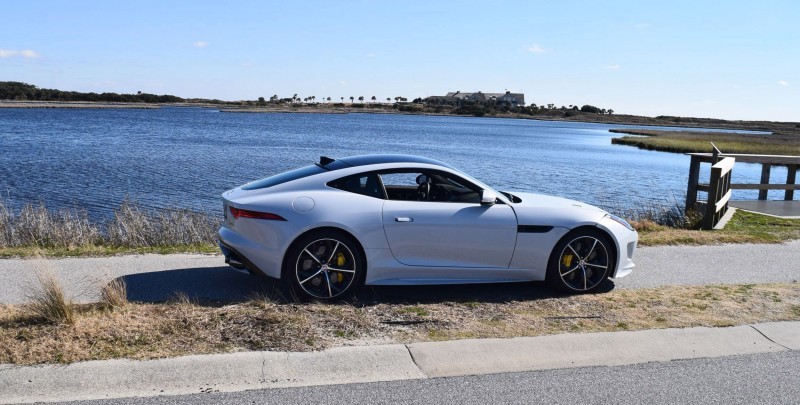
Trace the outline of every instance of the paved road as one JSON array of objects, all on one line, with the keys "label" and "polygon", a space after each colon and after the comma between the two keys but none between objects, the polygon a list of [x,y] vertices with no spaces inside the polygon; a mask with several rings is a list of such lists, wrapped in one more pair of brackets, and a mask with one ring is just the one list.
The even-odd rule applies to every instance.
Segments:
[{"label": "paved road", "polygon": [[416,380],[248,391],[231,393],[214,393],[159,397],[73,402],[87,405],[92,404],[301,404],[315,403],[352,405],[357,404],[526,404],[537,403],[560,404],[660,404],[664,403],[743,404],[796,404],[800,395],[800,351],[786,352],[650,363],[615,367],[593,367]]},{"label": "paved road", "polygon": [[[163,301],[173,298],[177,292],[183,292],[196,299],[232,302],[244,300],[255,294],[272,294],[276,287],[272,282],[236,272],[224,264],[221,256],[209,255],[136,255],[105,258],[89,258],[42,260],[0,260],[0,303],[10,304],[24,302],[30,287],[36,284],[35,271],[52,271],[60,277],[70,294],[79,301],[97,300],[99,286],[117,277],[123,277],[127,285],[130,299],[144,301]],[[800,276],[800,241],[777,245],[744,245],[656,247],[645,247],[637,250],[637,267],[631,275],[614,281],[608,288],[643,288],[671,285],[730,284],[743,283],[798,282]],[[496,301],[529,299],[554,294],[542,283],[522,283],[510,285],[426,287],[382,287],[366,288],[361,299],[386,302],[397,301],[416,301],[420,302],[463,299]]]}]

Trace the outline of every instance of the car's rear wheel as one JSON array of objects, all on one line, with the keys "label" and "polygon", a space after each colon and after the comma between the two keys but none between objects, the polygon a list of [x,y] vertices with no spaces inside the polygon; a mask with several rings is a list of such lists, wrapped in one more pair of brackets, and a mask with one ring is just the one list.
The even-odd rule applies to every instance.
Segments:
[{"label": "car's rear wheel", "polygon": [[613,244],[607,236],[596,230],[587,228],[577,230],[566,235],[556,246],[551,255],[547,272],[547,279],[550,284],[563,291],[574,293],[587,293],[595,291],[607,280],[615,264]]},{"label": "car's rear wheel", "polygon": [[299,298],[306,299],[333,300],[351,297],[363,282],[364,262],[359,247],[353,239],[343,233],[334,231],[319,231],[301,237],[290,250],[284,263],[283,278],[291,289]]}]

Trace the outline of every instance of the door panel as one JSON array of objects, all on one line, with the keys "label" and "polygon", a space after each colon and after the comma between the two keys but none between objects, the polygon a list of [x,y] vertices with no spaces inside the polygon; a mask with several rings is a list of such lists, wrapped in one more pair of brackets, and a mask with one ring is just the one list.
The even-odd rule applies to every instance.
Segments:
[{"label": "door panel", "polygon": [[516,216],[510,206],[503,204],[496,204],[492,206],[483,206],[473,203],[430,202],[422,201],[398,201],[388,200],[384,203],[383,216],[384,229],[393,255],[401,263],[414,266],[445,267],[507,268],[511,260],[516,242],[517,228]]}]

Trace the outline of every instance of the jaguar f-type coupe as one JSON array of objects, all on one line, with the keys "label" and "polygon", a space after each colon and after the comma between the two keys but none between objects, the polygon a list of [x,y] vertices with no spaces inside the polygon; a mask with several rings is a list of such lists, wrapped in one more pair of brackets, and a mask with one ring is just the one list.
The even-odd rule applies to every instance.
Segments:
[{"label": "jaguar f-type coupe", "polygon": [[568,292],[583,293],[595,291],[609,278],[617,278],[629,274],[635,265],[632,260],[638,239],[637,232],[623,219],[590,205],[567,199],[537,194],[500,192],[442,162],[410,155],[364,155],[337,159],[322,157],[318,163],[246,184],[223,193],[224,220],[219,232],[220,247],[228,264],[239,270],[280,279],[300,297],[327,300],[348,297],[362,285],[397,285],[491,283],[545,280],[557,288]]}]

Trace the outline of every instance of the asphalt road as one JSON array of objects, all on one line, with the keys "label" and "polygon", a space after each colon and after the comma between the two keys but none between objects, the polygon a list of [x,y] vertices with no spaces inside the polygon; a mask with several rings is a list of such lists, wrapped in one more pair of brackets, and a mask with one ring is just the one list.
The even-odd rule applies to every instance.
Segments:
[{"label": "asphalt road", "polygon": [[594,367],[402,381],[246,391],[233,393],[215,393],[92,401],[69,402],[75,404],[275,404],[435,404],[439,405],[456,404],[529,404],[536,403],[559,404],[677,404],[796,404],[800,395],[800,351],[786,352],[650,363],[613,367]]},{"label": "asphalt road", "polygon": [[[104,258],[75,258],[44,260],[0,259],[0,303],[11,304],[24,302],[28,293],[37,285],[36,271],[52,272],[58,276],[71,296],[83,302],[96,300],[99,296],[99,286],[121,276],[127,284],[129,299],[140,301],[162,301],[173,299],[180,291],[195,299],[209,301],[232,302],[243,301],[256,294],[274,295],[277,287],[274,282],[237,272],[225,265],[221,256],[209,255],[134,255]],[[643,288],[670,285],[734,284],[746,283],[797,282],[800,278],[800,240],[777,245],[747,245],[642,247],[637,250],[635,261],[637,265],[632,274],[608,284],[608,288]],[[410,301],[423,302],[466,299],[480,301],[523,300],[552,295],[553,291],[542,283],[518,283],[497,285],[392,287],[367,287],[360,297],[366,301]]]}]

